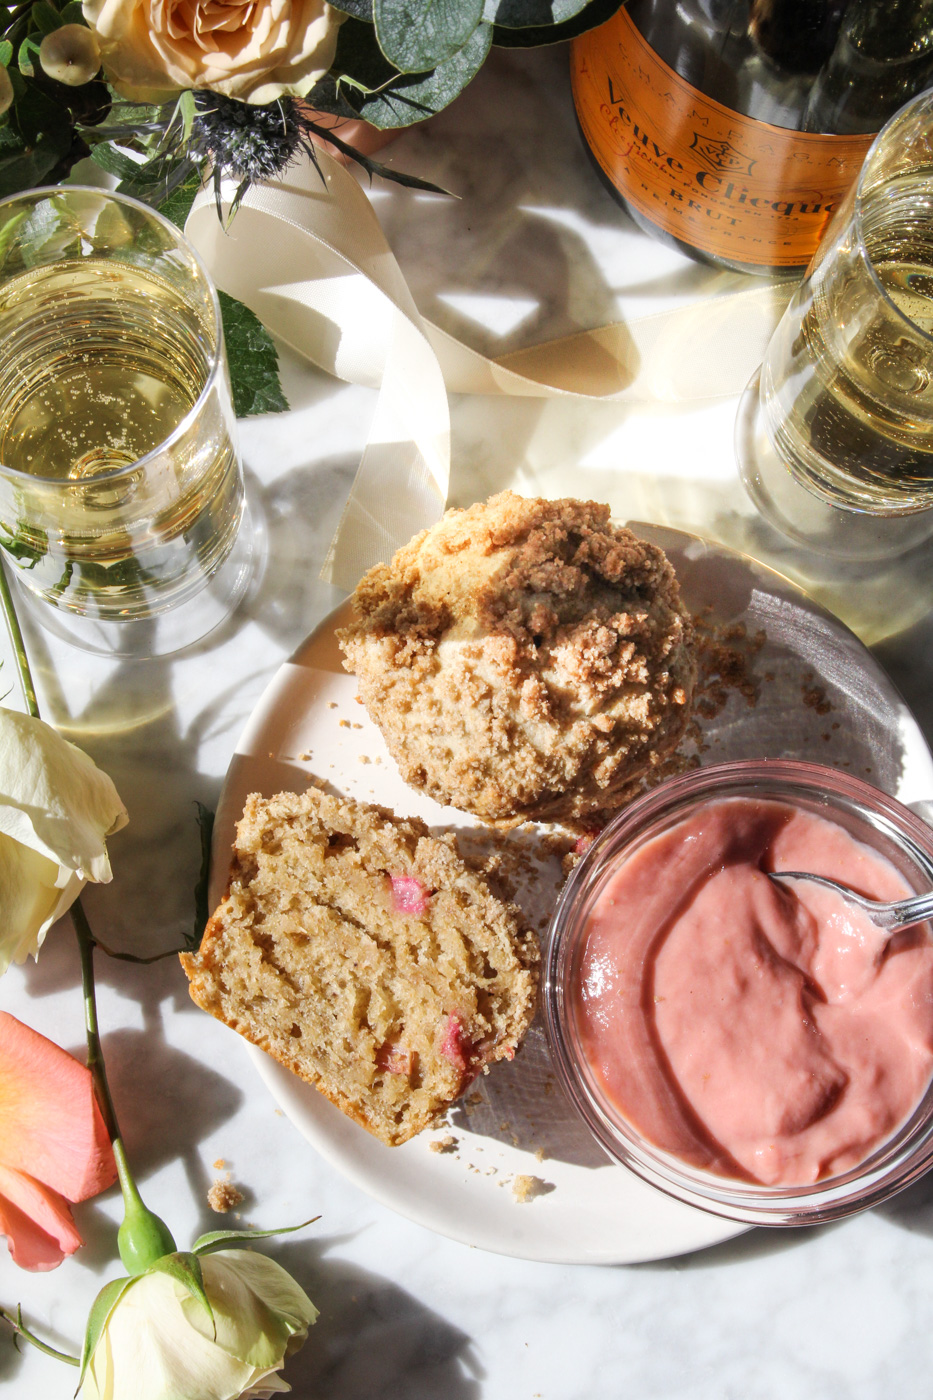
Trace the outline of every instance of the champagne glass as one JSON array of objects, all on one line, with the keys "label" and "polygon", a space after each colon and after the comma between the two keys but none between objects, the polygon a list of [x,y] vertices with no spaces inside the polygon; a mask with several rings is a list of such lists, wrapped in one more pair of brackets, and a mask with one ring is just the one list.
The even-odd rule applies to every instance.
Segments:
[{"label": "champagne glass", "polygon": [[228,616],[245,589],[250,573],[250,532],[243,530],[244,492],[217,294],[196,253],[167,219],[135,200],[89,188],[68,186],[35,190],[0,202],[0,547],[28,610],[44,626],[85,648],[128,656],[165,654],[198,640]]},{"label": "champagne glass", "polygon": [[764,362],[743,396],[736,427],[736,450],[743,483],[761,515],[782,534],[820,553],[851,560],[881,559],[910,549],[933,534],[933,90],[906,104],[881,131],[870,148],[857,182],[833,218],[766,351]]}]

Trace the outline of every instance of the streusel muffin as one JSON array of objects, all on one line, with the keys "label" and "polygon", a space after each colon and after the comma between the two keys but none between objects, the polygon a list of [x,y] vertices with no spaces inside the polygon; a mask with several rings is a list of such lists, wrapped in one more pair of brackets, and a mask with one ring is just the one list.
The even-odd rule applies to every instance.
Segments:
[{"label": "streusel muffin", "polygon": [[538,952],[534,935],[521,929],[516,910],[493,897],[483,877],[465,867],[452,836],[432,836],[424,824],[312,789],[302,794],[250,795],[238,826],[228,892],[208,923],[198,954],[181,955],[195,1002],[315,1086],[348,1115],[391,1146],[405,1141],[442,1113],[491,1062],[513,1056],[534,1014]]},{"label": "streusel muffin", "polygon": [[661,550],[611,522],[609,507],[589,501],[525,499],[507,491],[466,510],[449,510],[442,520],[364,576],[353,597],[355,620],[339,634],[347,669],[357,675],[361,699],[380,730],[406,781],[437,799],[493,822],[521,819],[579,820],[610,811],[630,799],[649,770],[673,750],[688,724],[695,675],[691,628],[672,568]]}]

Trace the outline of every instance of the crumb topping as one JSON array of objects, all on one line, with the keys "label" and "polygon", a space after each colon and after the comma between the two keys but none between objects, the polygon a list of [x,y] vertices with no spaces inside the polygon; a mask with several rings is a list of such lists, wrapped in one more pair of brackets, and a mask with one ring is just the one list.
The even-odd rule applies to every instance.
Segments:
[{"label": "crumb topping", "polygon": [[662,551],[610,522],[608,506],[573,500],[527,500],[508,492],[465,510],[454,510],[364,577],[354,595],[355,620],[339,634],[347,669],[358,676],[360,694],[407,781],[438,799],[494,821],[524,817],[566,819],[612,809],[628,798],[637,780],[677,743],[688,722],[695,677],[691,624],[682,606],[674,573]]}]

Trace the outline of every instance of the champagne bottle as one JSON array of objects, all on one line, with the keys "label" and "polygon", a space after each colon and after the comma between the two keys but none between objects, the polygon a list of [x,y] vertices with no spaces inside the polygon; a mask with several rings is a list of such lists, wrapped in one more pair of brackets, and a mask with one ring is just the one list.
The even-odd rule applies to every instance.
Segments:
[{"label": "champagne bottle", "polygon": [[587,146],[605,183],[638,225],[702,261],[761,274],[805,268],[831,215],[855,179],[873,137],[891,114],[914,94],[933,83],[933,0],[632,0],[606,23],[572,42],[571,73],[577,117]]}]

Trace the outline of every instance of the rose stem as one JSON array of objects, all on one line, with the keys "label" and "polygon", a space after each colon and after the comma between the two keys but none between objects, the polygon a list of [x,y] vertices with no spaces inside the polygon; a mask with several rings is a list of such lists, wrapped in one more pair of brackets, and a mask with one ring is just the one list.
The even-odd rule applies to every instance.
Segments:
[{"label": "rose stem", "polygon": [[18,1307],[16,1318],[0,1306],[0,1315],[13,1329],[16,1334],[22,1337],[38,1350],[72,1366],[79,1367],[81,1363],[77,1357],[54,1348],[40,1339],[26,1327],[22,1320],[21,1308]]},{"label": "rose stem", "polygon": [[[123,1200],[125,1217],[118,1236],[121,1258],[130,1273],[143,1273],[157,1258],[176,1249],[175,1242],[166,1225],[144,1205],[131,1171],[117,1120],[106,1072],[98,1025],[93,954],[95,939],[79,898],[75,898],[70,911],[80,950],[87,1047],[87,1065],[91,1073],[106,1129],[112,1144]],[[5,571],[0,564],[0,600],[12,641],[24,698],[30,717],[40,719],[39,709],[28,656]]]}]

